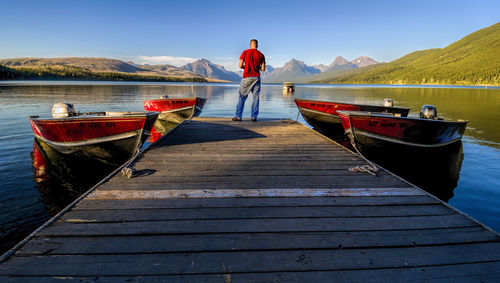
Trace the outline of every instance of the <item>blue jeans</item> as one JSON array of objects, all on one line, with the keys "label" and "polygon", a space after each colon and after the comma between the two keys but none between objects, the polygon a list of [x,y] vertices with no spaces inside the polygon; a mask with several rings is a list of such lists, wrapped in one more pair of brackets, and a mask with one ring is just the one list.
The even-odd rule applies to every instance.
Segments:
[{"label": "blue jeans", "polygon": [[239,100],[237,105],[236,110],[235,116],[241,119],[242,117],[245,102],[251,90],[253,95],[253,99],[251,113],[251,118],[257,118],[259,111],[259,99],[260,89],[261,85],[259,77],[248,77],[243,79],[240,86],[239,95]]}]

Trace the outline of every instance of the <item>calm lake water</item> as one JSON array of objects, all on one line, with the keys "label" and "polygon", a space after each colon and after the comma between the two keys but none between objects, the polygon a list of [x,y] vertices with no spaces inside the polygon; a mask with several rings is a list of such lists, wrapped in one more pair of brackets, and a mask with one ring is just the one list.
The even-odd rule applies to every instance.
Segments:
[{"label": "calm lake water", "polygon": [[[201,96],[208,99],[201,116],[233,116],[238,94],[238,84],[128,83],[76,82],[0,82],[0,147],[2,151],[0,158],[0,251],[4,251],[25,236],[91,186],[88,182],[75,187],[63,183],[41,184],[39,173],[35,174],[32,157],[33,145],[33,135],[27,119],[29,115],[49,116],[52,104],[58,102],[72,102],[78,111],[129,110],[142,110],[142,101],[166,94],[172,97]],[[445,118],[470,120],[460,151],[461,157],[453,161],[458,169],[458,182],[444,192],[449,203],[495,230],[500,232],[500,89],[428,87],[393,87],[298,85],[294,97],[366,104],[382,104],[384,98],[392,98],[397,106],[411,107],[411,114],[417,115],[423,104],[432,104],[437,107],[439,115]],[[261,94],[260,118],[287,118],[296,119],[298,111],[291,95],[284,95],[280,85],[264,85]],[[77,176],[93,175],[85,178],[95,184],[102,176],[82,166]],[[423,173],[428,183],[440,183],[442,176]],[[246,106],[244,117],[249,118],[250,99]],[[418,173],[418,167],[411,172]],[[300,116],[299,121],[306,123]]]}]

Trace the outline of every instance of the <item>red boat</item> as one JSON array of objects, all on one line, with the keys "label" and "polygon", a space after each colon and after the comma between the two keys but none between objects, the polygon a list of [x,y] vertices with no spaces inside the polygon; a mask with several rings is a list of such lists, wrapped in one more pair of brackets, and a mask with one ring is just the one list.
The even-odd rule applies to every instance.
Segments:
[{"label": "red boat", "polygon": [[392,107],[392,100],[388,99],[384,100],[384,106],[368,105],[333,102],[324,101],[308,100],[295,99],[295,102],[305,120],[314,127],[317,127],[328,132],[332,132],[343,131],[341,121],[338,115],[338,111],[365,111],[374,112],[393,113],[400,116],[405,117],[408,115],[410,108]]},{"label": "red boat", "polygon": [[161,112],[159,118],[160,119],[168,119],[174,116],[184,120],[186,119],[190,119],[193,117],[197,117],[201,112],[206,101],[206,98],[195,97],[197,98],[164,98],[152,100],[148,100],[143,102],[145,111],[154,111]]},{"label": "red boat", "polygon": [[[433,106],[426,105],[422,110],[420,118],[404,117],[398,117],[391,113],[373,113],[358,111],[339,111],[339,116],[346,133],[354,147],[361,151],[361,153],[369,155],[375,153],[382,154],[402,152],[399,149],[407,151],[422,149],[438,149],[456,142],[460,141],[464,133],[468,121],[461,120],[455,121],[448,121],[437,118],[437,112]],[[432,113],[430,116],[424,113]]]},{"label": "red boat", "polygon": [[197,117],[201,112],[207,99],[198,97],[192,98],[170,98],[162,97],[161,99],[149,100],[143,102],[145,111],[156,111],[161,112],[151,132],[151,136],[148,141],[152,143],[158,140],[166,133],[180,123],[193,117]]},{"label": "red boat", "polygon": [[47,144],[59,153],[68,154],[75,154],[99,159],[108,162],[113,162],[116,156],[120,160],[131,157],[147,138],[155,121],[158,116],[158,112],[106,112],[76,113],[71,104],[65,104],[59,103],[54,105],[53,112],[54,118],[41,118],[32,115],[29,119],[35,138]]}]

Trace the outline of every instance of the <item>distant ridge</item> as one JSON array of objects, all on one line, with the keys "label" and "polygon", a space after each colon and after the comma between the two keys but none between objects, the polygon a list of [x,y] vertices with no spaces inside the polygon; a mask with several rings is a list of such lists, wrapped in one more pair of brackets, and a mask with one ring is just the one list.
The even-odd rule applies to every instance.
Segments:
[{"label": "distant ridge", "polygon": [[422,50],[413,52],[391,62],[340,72],[325,73],[312,78],[308,82],[319,83],[360,84],[436,84],[459,85],[500,85],[500,22],[491,26],[475,32],[443,48]]},{"label": "distant ridge", "polygon": [[330,72],[338,70],[349,70],[367,66],[378,63],[374,59],[365,56],[359,57],[352,61],[349,61],[341,56],[337,56],[330,65],[319,64],[311,66],[306,65],[303,61],[293,59],[289,61],[282,67],[276,69],[262,79],[266,82],[281,82],[288,81],[305,82],[310,78],[314,78],[326,72]]},{"label": "distant ridge", "polygon": [[289,80],[293,80],[299,78],[316,74],[322,72],[316,68],[311,66],[307,66],[303,61],[292,59],[286,63],[283,67],[277,68],[268,75],[262,80],[265,82],[283,82]]},{"label": "distant ridge", "polygon": [[216,79],[224,80],[234,82],[239,82],[241,79],[240,75],[234,72],[226,70],[222,65],[215,64],[208,60],[203,58],[199,60],[185,65],[180,67],[181,69],[192,72],[198,75],[205,77]]},{"label": "distant ridge", "polygon": [[[103,58],[69,57],[65,58],[22,58],[0,59],[0,65],[5,66],[3,70],[9,70],[9,78],[32,79],[65,79],[114,80],[129,80],[152,81],[198,81],[202,82],[207,81],[205,78],[188,71],[169,65],[140,65],[115,59]],[[0,79],[4,79],[0,75]]]},{"label": "distant ridge", "polygon": [[121,61],[121,60],[105,58],[96,58],[74,57],[67,57],[65,58],[22,58],[0,59],[0,64],[11,67],[32,66],[70,66],[91,69],[95,71],[111,71],[133,73],[141,72],[140,68],[132,64]]},{"label": "distant ridge", "polygon": [[[352,62],[348,61],[348,60],[341,56],[337,56],[331,64],[327,65],[319,64],[320,65],[315,65],[313,66],[317,68],[322,72],[324,72],[334,70],[340,70],[357,68],[358,66]],[[375,62],[374,60],[370,58],[372,60]]]}]

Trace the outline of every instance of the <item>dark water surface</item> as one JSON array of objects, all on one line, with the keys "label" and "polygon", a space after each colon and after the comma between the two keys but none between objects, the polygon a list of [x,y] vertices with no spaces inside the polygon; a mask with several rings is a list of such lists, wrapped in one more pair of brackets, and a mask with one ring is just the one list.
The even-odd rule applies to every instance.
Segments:
[{"label": "dark water surface", "polygon": [[[49,116],[52,104],[56,102],[73,102],[77,111],[142,110],[142,101],[166,94],[172,97],[201,96],[208,99],[201,116],[233,116],[238,94],[238,84],[132,83],[68,82],[0,82],[0,206],[0,251],[3,251],[29,233],[107,174],[110,168],[103,170],[90,170],[95,166],[86,164],[77,164],[78,170],[73,170],[75,178],[68,180],[47,177],[47,172],[34,169],[33,164],[38,165],[37,150],[33,151],[33,135],[27,119],[29,115]],[[457,147],[453,153],[420,162],[414,158],[396,165],[382,164],[422,187],[429,187],[434,194],[495,230],[500,232],[500,89],[409,87],[374,87],[297,85],[294,97],[366,104],[382,104],[384,98],[392,98],[397,106],[411,107],[411,114],[416,115],[423,104],[432,104],[437,107],[439,115],[445,118],[470,120],[462,146]],[[287,118],[296,119],[298,111],[290,95],[283,94],[280,85],[264,85],[261,94],[260,118]],[[250,99],[245,108],[244,119],[249,117]],[[306,123],[300,116],[299,121]],[[61,172],[50,172],[56,175]]]}]

